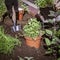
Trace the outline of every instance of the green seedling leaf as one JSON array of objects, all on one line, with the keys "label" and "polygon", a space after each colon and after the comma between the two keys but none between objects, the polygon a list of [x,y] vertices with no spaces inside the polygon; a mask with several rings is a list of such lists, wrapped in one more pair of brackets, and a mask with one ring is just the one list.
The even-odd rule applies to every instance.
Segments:
[{"label": "green seedling leaf", "polygon": [[32,60],[34,58],[32,57],[23,57],[28,60]]},{"label": "green seedling leaf", "polygon": [[60,55],[60,50],[58,50],[58,51]]},{"label": "green seedling leaf", "polygon": [[60,60],[60,58],[59,58],[56,60]]},{"label": "green seedling leaf", "polygon": [[54,20],[52,19],[48,19],[49,24],[50,23],[54,23]]},{"label": "green seedling leaf", "polygon": [[52,53],[52,49],[50,48],[49,47],[45,53],[46,54],[51,54]]},{"label": "green seedling leaf", "polygon": [[22,57],[18,56],[19,60],[24,60]]},{"label": "green seedling leaf", "polygon": [[51,45],[51,41],[47,38],[45,38],[46,45],[49,46]]},{"label": "green seedling leaf", "polygon": [[53,52],[51,51],[46,51],[45,54],[51,54]]},{"label": "green seedling leaf", "polygon": [[51,35],[52,37],[53,32],[50,30],[46,29],[45,31],[47,35]]},{"label": "green seedling leaf", "polygon": [[53,16],[54,17],[55,16],[55,12],[53,11],[48,11],[51,13],[47,16]]}]

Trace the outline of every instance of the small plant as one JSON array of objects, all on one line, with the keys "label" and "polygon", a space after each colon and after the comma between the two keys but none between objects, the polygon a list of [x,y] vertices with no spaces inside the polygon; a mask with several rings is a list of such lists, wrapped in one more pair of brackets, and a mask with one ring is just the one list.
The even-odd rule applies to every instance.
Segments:
[{"label": "small plant", "polygon": [[23,57],[28,60],[33,60],[34,57]]},{"label": "small plant", "polygon": [[27,57],[21,58],[23,57],[18,56],[19,60],[26,60],[24,59],[29,60],[35,60],[33,58],[35,57]]},{"label": "small plant", "polygon": [[20,45],[21,45],[21,42],[17,39],[5,34],[4,35],[4,30],[2,26],[0,26],[0,53],[9,54],[11,54],[15,46]]},{"label": "small plant", "polygon": [[60,30],[56,31],[56,34],[55,34],[59,39],[60,37]]},{"label": "small plant", "polygon": [[19,56],[18,57],[19,60],[23,60],[25,59]]},{"label": "small plant", "polygon": [[4,0],[0,0],[0,19],[4,13],[5,11],[6,13],[6,7],[4,3]]},{"label": "small plant", "polygon": [[51,13],[47,16],[50,16],[55,17],[56,13],[57,12],[52,11],[48,11]]},{"label": "small plant", "polygon": [[54,3],[51,3],[54,1],[52,0],[35,0],[35,3],[38,7],[43,8],[50,6]]},{"label": "small plant", "polygon": [[60,58],[59,58],[56,60],[60,60]]},{"label": "small plant", "polygon": [[43,8],[47,6],[46,0],[36,0],[35,3],[37,6]]},{"label": "small plant", "polygon": [[43,35],[43,31],[41,29],[41,23],[36,20],[38,19],[34,18],[30,18],[32,19],[29,19],[27,24],[25,25],[23,29],[24,33],[24,36],[32,37],[33,39],[38,36],[40,35],[41,37]]},{"label": "small plant", "polygon": [[[60,55],[60,52],[59,52],[60,51],[60,39],[58,37],[59,35],[57,35],[57,31],[52,31],[52,30],[46,30],[45,34],[46,34],[45,41],[47,47],[47,51],[45,52],[45,54],[52,54],[57,56],[57,55]],[[56,35],[57,35],[57,36]]]}]

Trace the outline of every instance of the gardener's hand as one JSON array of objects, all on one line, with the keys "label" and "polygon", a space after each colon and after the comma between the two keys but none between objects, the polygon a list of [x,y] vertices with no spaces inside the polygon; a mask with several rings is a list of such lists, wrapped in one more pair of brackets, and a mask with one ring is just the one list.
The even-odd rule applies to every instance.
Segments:
[{"label": "gardener's hand", "polygon": [[59,10],[60,8],[60,1],[58,0],[54,0],[54,4],[56,9]]},{"label": "gardener's hand", "polygon": [[59,0],[53,0],[53,4],[56,5]]},{"label": "gardener's hand", "polygon": [[58,11],[60,8],[60,2],[58,2],[55,6]]}]

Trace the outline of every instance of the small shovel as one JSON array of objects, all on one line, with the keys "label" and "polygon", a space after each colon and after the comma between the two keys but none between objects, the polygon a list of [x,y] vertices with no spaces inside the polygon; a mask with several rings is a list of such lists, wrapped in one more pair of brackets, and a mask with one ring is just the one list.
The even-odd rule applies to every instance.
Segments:
[{"label": "small shovel", "polygon": [[14,8],[14,6],[12,6],[12,14],[13,12],[12,18],[13,22],[12,31],[14,31],[15,32],[20,30],[21,29],[21,25],[17,25],[16,14]]}]

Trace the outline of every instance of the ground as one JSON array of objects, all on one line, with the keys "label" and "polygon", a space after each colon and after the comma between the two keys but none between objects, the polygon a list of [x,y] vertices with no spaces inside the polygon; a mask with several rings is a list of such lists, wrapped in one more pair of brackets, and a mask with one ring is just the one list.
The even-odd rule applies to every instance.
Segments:
[{"label": "ground", "polygon": [[18,56],[22,57],[24,60],[27,60],[23,57],[33,57],[34,60],[56,60],[54,56],[45,56],[44,52],[45,54],[45,50],[43,46],[44,42],[43,44],[43,40],[41,41],[41,45],[39,49],[32,48],[26,45],[24,37],[22,34],[22,30],[23,26],[27,23],[28,19],[32,17],[32,16],[27,13],[24,15],[24,16],[22,21],[17,20],[19,21],[17,23],[22,25],[21,31],[19,32],[14,33],[14,32],[11,31],[11,27],[13,23],[12,22],[9,18],[10,17],[6,17],[4,23],[3,24],[1,23],[0,25],[3,25],[5,30],[5,33],[10,35],[14,37],[18,36],[18,38],[22,43],[21,47],[18,46],[16,47],[11,55],[8,55],[0,54],[0,60],[18,60]]}]

